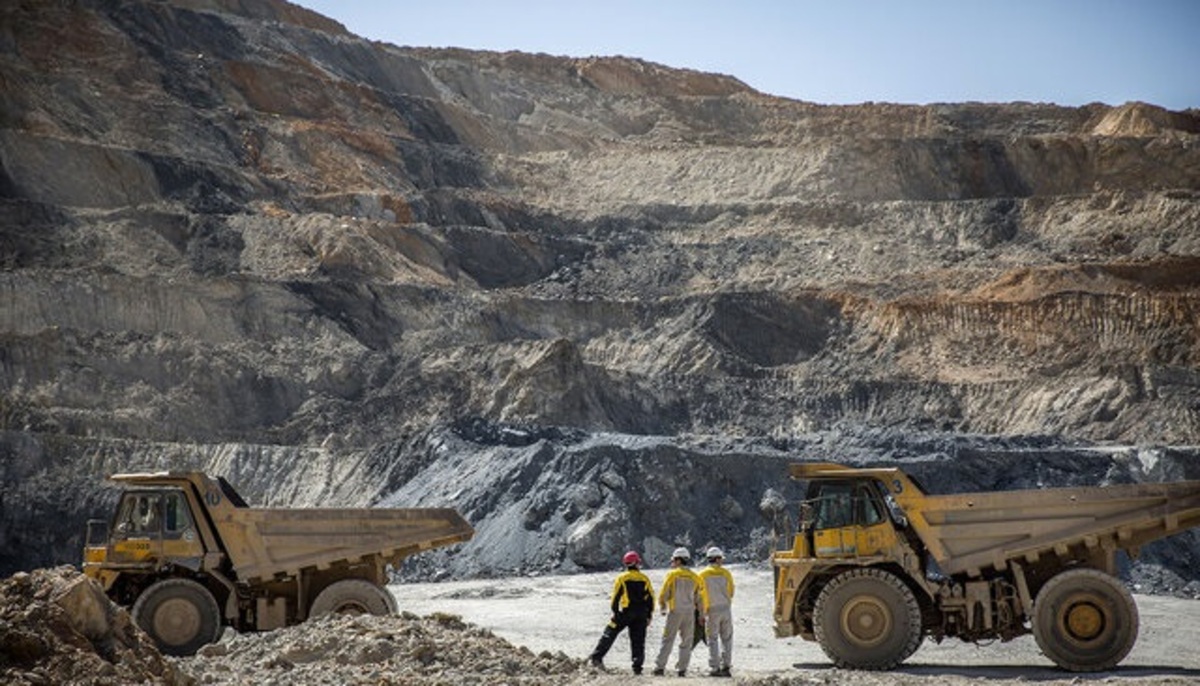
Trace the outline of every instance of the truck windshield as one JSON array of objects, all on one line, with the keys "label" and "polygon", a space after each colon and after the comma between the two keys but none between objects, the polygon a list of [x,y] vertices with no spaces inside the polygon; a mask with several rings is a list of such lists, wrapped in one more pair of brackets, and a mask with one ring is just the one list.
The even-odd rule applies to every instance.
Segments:
[{"label": "truck windshield", "polygon": [[135,491],[127,492],[120,503],[116,523],[116,531],[126,537],[179,539],[193,530],[193,522],[184,492],[176,489],[161,491]]},{"label": "truck windshield", "polygon": [[839,528],[856,525],[863,526],[870,526],[883,521],[885,515],[880,503],[867,482],[836,481],[828,482],[815,482],[810,489],[808,502],[811,519],[811,527],[816,530]]},{"label": "truck windshield", "polygon": [[116,530],[129,537],[146,537],[160,535],[161,521],[161,494],[154,492],[144,492],[139,491],[125,493],[118,510]]}]

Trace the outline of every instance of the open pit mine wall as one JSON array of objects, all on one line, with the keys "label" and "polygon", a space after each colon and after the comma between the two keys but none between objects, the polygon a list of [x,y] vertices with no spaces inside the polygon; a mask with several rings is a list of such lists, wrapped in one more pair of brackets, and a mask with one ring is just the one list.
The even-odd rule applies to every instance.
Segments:
[{"label": "open pit mine wall", "polygon": [[18,270],[0,275],[0,429],[175,443],[240,442],[367,447],[377,441],[400,440],[423,427],[468,417],[634,434],[722,433],[785,436],[848,423],[1008,435],[1061,435],[1075,439],[1140,444],[1194,444],[1199,436],[1196,297],[1184,293],[1058,292],[1023,301],[910,297],[886,301],[831,291],[689,295],[652,301],[573,301],[498,294],[483,297],[420,287],[352,282],[265,282],[240,276],[175,282],[116,274]]},{"label": "open pit mine wall", "polygon": [[279,1],[7,3],[0,53],[9,87],[0,120],[0,428],[44,434],[170,442],[367,446],[468,417],[634,434],[789,435],[849,423],[1144,444],[1200,443],[1197,292],[1200,287],[1200,117],[1141,104],[1071,108],[1037,104],[825,107],[758,94],[734,79],[617,58],[609,60],[395,48],[358,39],[326,20]]},{"label": "open pit mine wall", "polygon": [[[0,5],[0,557],[4,571],[77,559],[83,520],[106,509],[105,472],[187,465],[226,474],[263,504],[402,502],[460,506],[480,529],[479,544],[414,564],[414,575],[596,568],[625,545],[720,542],[746,555],[761,553],[765,497],[791,458],[940,459],[935,473],[993,489],[1028,484],[1027,474],[1049,470],[1048,484],[1081,478],[1140,479],[1153,448],[1102,454],[1081,445],[1200,445],[1200,115],[1136,103],[1069,108],[1043,104],[826,107],[759,94],[734,79],[631,60],[398,48],[362,40],[313,13],[273,0],[86,1],[70,3],[10,2]],[[977,454],[992,455],[994,483],[976,484]],[[1164,448],[1164,463],[1186,468],[1191,448]]]}]

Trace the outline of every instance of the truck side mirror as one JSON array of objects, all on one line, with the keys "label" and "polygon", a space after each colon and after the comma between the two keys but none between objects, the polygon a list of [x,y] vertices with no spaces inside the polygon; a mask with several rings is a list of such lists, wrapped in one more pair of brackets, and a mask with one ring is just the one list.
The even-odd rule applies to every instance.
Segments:
[{"label": "truck side mirror", "polygon": [[905,513],[895,500],[891,493],[884,494],[884,501],[893,520],[900,528],[906,528],[909,524]]}]

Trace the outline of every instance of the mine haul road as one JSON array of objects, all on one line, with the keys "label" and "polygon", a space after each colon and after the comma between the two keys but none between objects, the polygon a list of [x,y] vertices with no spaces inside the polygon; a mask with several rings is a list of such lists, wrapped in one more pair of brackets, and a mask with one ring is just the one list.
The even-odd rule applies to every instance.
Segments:
[{"label": "mine haul road", "polygon": [[[854,672],[834,669],[818,645],[797,638],[777,639],[773,635],[771,571],[763,565],[729,565],[737,584],[734,608],[734,673],[736,683],[826,683],[875,685],[908,684],[972,684],[983,681],[996,686],[1010,683],[1069,684],[1097,681],[1114,684],[1200,684],[1200,601],[1134,594],[1140,613],[1140,633],[1132,653],[1113,671],[1079,675],[1059,670],[1039,651],[1032,634],[1009,642],[980,646],[949,639],[939,645],[929,640],[899,668],[891,672]],[[607,602],[614,573],[521,577],[390,586],[401,610],[423,615],[438,612],[455,614],[533,652],[560,651],[581,659],[589,655],[608,618]],[[621,636],[606,659],[606,673],[596,675],[594,684],[625,684],[630,679],[628,638]],[[662,618],[657,616],[647,636],[647,673],[659,648]],[[689,678],[707,675],[707,649],[701,644],[693,655]],[[666,569],[647,569],[653,583],[660,584]],[[654,681],[685,683],[673,677]],[[668,666],[669,675],[675,663],[674,653]]]}]

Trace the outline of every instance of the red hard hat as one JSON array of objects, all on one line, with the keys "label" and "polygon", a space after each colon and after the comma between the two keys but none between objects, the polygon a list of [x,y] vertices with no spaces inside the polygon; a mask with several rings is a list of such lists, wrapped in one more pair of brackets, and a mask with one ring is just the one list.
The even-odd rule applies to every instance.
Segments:
[{"label": "red hard hat", "polygon": [[628,551],[623,557],[623,564],[627,566],[641,564],[641,559],[639,554],[634,551]]}]

